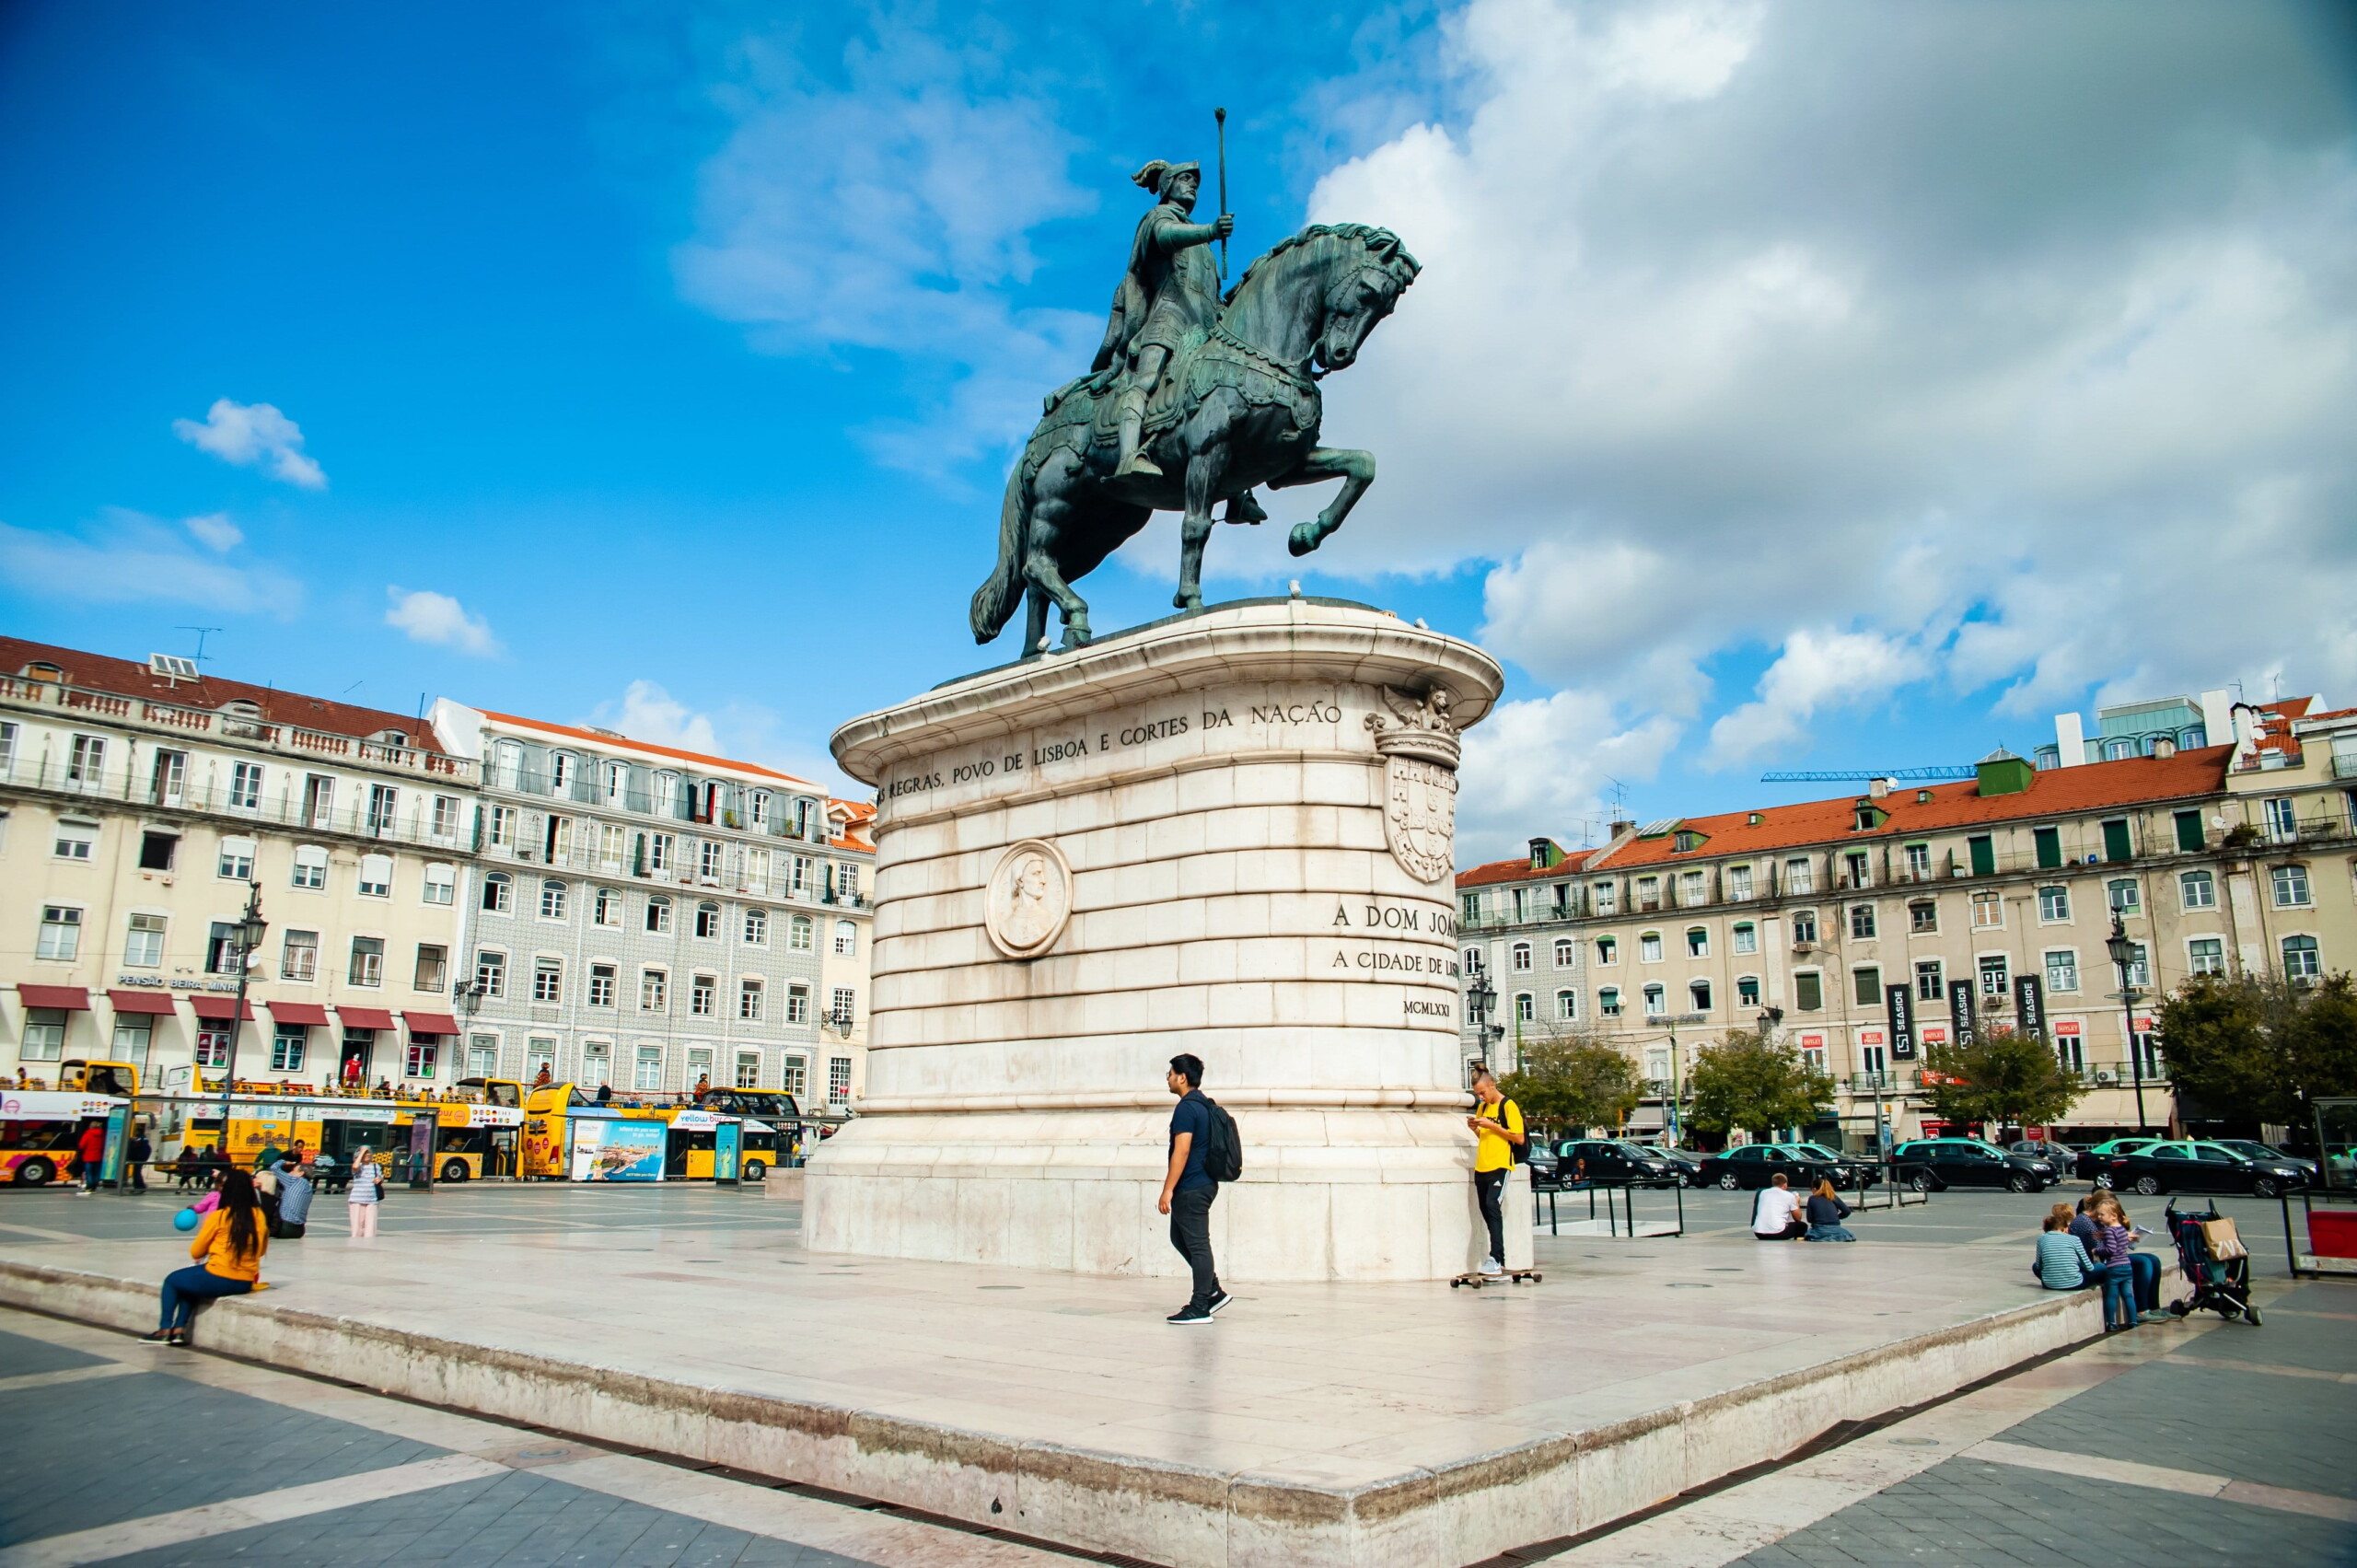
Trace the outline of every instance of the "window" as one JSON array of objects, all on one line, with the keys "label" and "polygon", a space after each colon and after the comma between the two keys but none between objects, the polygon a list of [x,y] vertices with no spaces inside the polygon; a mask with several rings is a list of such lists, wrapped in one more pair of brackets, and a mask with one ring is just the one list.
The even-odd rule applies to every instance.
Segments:
[{"label": "window", "polygon": [[2198,938],[2189,941],[2189,971],[2197,975],[2223,975],[2225,971],[2222,938]]},{"label": "window", "polygon": [[1725,868],[1723,877],[1724,898],[1730,901],[1748,900],[1753,895],[1752,871],[1750,865],[1733,865]]},{"label": "window", "polygon": [[525,1076],[527,1083],[536,1081],[543,1067],[553,1072],[556,1046],[554,1040],[542,1037],[531,1037],[527,1040],[525,1065]]},{"label": "window", "polygon": [[374,988],[381,986],[383,975],[384,942],[381,938],[357,936],[352,939],[347,975],[348,982],[356,987]]},{"label": "window", "polygon": [[2316,981],[2320,976],[2320,956],[2316,938],[2307,935],[2293,935],[2283,938],[2281,945],[2284,972],[2287,980],[2298,983]]},{"label": "window", "polygon": [[487,1078],[495,1075],[497,1071],[497,1042],[494,1036],[476,1035],[470,1038],[467,1056],[469,1075],[481,1078]]},{"label": "window", "polygon": [[2101,825],[2104,842],[2105,860],[2111,862],[2123,862],[2132,858],[2132,845],[2129,821],[2123,819],[2105,820]]},{"label": "window", "polygon": [[1906,844],[1903,854],[1906,870],[1910,880],[1921,881],[1930,878],[1933,873],[1932,851],[1929,843]]},{"label": "window", "polygon": [[749,806],[750,822],[757,827],[766,827],[772,822],[773,807],[772,792],[757,790],[751,793]]},{"label": "window", "polygon": [[[1512,946],[1510,953],[1511,968],[1516,972],[1527,972],[1533,968],[1533,952],[1531,943],[1518,942]],[[838,922],[838,939],[839,945],[847,923]]]},{"label": "window", "polygon": [[517,841],[517,827],[518,813],[515,808],[502,806],[493,806],[489,808],[485,838],[488,844],[513,849]]},{"label": "window", "polygon": [[581,1082],[591,1089],[612,1085],[611,1046],[603,1040],[584,1042],[582,1057]]},{"label": "window", "polygon": [[691,1009],[692,1016],[710,1016],[715,1013],[716,982],[714,977],[708,974],[697,974],[691,979]]},{"label": "window", "polygon": [[848,1106],[851,1097],[853,1063],[849,1058],[832,1057],[829,1060],[828,1102],[830,1108],[842,1108]]},{"label": "window", "polygon": [[2128,984],[2136,987],[2147,987],[2151,981],[2151,976],[2148,951],[2145,946],[2141,944],[2131,944],[2130,961],[2128,967]]},{"label": "window", "polygon": [[1690,958],[1704,958],[1709,956],[1710,942],[1707,929],[1701,927],[1688,928],[1685,934],[1687,954]]},{"label": "window", "polygon": [[503,998],[505,993],[506,958],[505,954],[488,949],[478,952],[476,963],[476,982],[487,998]]},{"label": "window", "polygon": [[1871,939],[1876,936],[1875,905],[1871,904],[1855,904],[1849,908],[1849,925],[1851,936],[1854,939]]},{"label": "window", "polygon": [[422,887],[422,901],[427,904],[452,905],[455,901],[456,867],[447,863],[429,863],[424,867]]},{"label": "window", "polygon": [[1938,931],[1937,905],[1935,900],[1918,900],[1909,904],[1910,924],[1910,932],[1916,934],[1931,934]]},{"label": "window", "polygon": [[280,979],[290,981],[313,982],[317,980],[319,936],[316,931],[288,929],[284,933]]},{"label": "window", "polygon": [[2280,842],[2293,842],[2297,837],[2295,801],[2288,797],[2267,798],[2262,803],[2262,813],[2266,834],[2270,841]]},{"label": "window", "polygon": [[554,752],[550,758],[549,785],[552,794],[560,795],[568,793],[577,774],[576,763],[572,756],[563,752]]},{"label": "window", "polygon": [[377,897],[390,897],[394,866],[390,856],[371,854],[362,855],[359,860],[357,891],[361,896]]},{"label": "window", "polygon": [[405,1076],[412,1080],[431,1080],[435,1077],[438,1063],[438,1039],[422,1040],[412,1035],[406,1049],[404,1065]]},{"label": "window", "polygon": [[572,856],[574,819],[569,817],[552,815],[547,819],[543,841],[544,858],[547,864],[553,865],[568,865]]},{"label": "window", "polygon": [[662,1088],[662,1051],[660,1047],[641,1045],[635,1050],[633,1087],[642,1090],[656,1090]]},{"label": "window", "polygon": [[1593,913],[1599,916],[1609,916],[1615,913],[1617,909],[1617,883],[1613,881],[1599,881],[1592,885],[1592,900]]},{"label": "window", "polygon": [[[795,856],[791,867],[790,891],[795,893],[806,892],[808,889],[812,862],[807,856]],[[1469,919],[1479,920],[1479,912],[1477,906]]]},{"label": "window", "polygon": [[743,885],[749,890],[757,894],[766,895],[769,890],[772,863],[771,851],[756,848],[745,851]]},{"label": "window", "polygon": [[1815,911],[1803,909],[1794,912],[1792,916],[1793,938],[1796,944],[1814,944],[1818,938],[1817,918]]},{"label": "window", "polygon": [[1706,980],[1696,980],[1689,982],[1689,996],[1692,1011],[1708,1012],[1712,1007],[1712,984]]},{"label": "window", "polygon": [[[158,805],[178,806],[184,804],[188,754],[182,751],[159,749],[155,754],[152,779],[152,802]],[[14,726],[0,726],[0,731],[8,732],[0,736],[0,772],[6,772],[8,749],[8,737],[13,735]]]},{"label": "window", "polygon": [[747,979],[740,981],[737,1016],[742,1020],[758,1022],[763,1018],[764,994],[764,983],[759,979]]},{"label": "window", "polygon": [[644,928],[649,933],[668,933],[671,928],[671,900],[667,897],[657,895],[649,898],[645,912]]},{"label": "window", "polygon": [[1973,875],[1985,877],[1995,874],[1996,866],[1992,835],[1974,835],[1968,839],[1968,864]]},{"label": "window", "polygon": [[1561,990],[1555,993],[1555,1018],[1560,1021],[1575,1021],[1578,1016],[1577,993],[1570,990]]},{"label": "window", "polygon": [[836,883],[839,896],[848,901],[857,901],[859,898],[860,873],[858,865],[846,864],[836,867]]},{"label": "window", "polygon": [[852,1026],[854,1016],[854,993],[851,988],[836,987],[831,991],[829,1023],[841,1029],[847,1029]]},{"label": "window", "polygon": [[1822,976],[1817,971],[1799,971],[1794,975],[1795,1005],[1797,1010],[1806,1012],[1819,1011],[1823,1008]]},{"label": "window", "polygon": [[758,947],[767,946],[769,919],[767,912],[758,909],[749,909],[745,914],[743,928],[743,940],[747,945]]},{"label": "window", "polygon": [[784,1022],[795,1025],[807,1024],[809,1020],[809,989],[803,985],[789,985]]},{"label": "window", "polygon": [[624,902],[622,895],[616,889],[598,888],[595,893],[593,902],[593,923],[600,927],[620,928],[622,923]]},{"label": "window", "polygon": [[175,833],[148,830],[143,833],[138,861],[139,869],[168,872],[173,869],[179,838]]},{"label": "window", "polygon": [[2071,918],[2069,889],[2061,885],[2040,886],[2038,892],[2039,920],[2044,923],[2068,923]]},{"label": "window", "polygon": [[398,821],[398,790],[391,785],[375,784],[370,786],[370,796],[367,809],[366,829],[370,836],[383,836],[396,832]]},{"label": "window", "polygon": [[563,921],[566,918],[568,884],[559,879],[545,879],[540,883],[540,918],[551,921]]},{"label": "window", "polygon": [[1599,1012],[1606,1017],[1616,1017],[1621,1016],[1622,1008],[1620,990],[1616,987],[1603,987],[1598,993]]},{"label": "window", "polygon": [[481,906],[483,912],[508,914],[512,908],[512,879],[508,874],[502,872],[493,872],[487,875],[484,879]]},{"label": "window", "polygon": [[2271,876],[2274,906],[2278,908],[2306,907],[2311,901],[2311,892],[2307,868],[2303,865],[2288,865],[2272,867]]},{"label": "window", "polygon": [[[1466,893],[1461,896],[1463,923],[1469,925],[1478,923],[1481,918],[1480,910],[1481,895],[1478,893]],[[799,886],[798,876],[795,886]]]},{"label": "window", "polygon": [[1530,993],[1516,993],[1514,1003],[1515,1016],[1517,1023],[1530,1023],[1535,1021],[1535,998]]},{"label": "window", "polygon": [[1862,1006],[1877,1006],[1884,1002],[1880,968],[1868,966],[1852,970],[1853,990],[1853,1004]]},{"label": "window", "polygon": [[2110,880],[2107,885],[2108,907],[2114,912],[2125,914],[2134,914],[2141,911],[2139,885],[2133,877]]},{"label": "window", "polygon": [[676,836],[672,834],[657,832],[649,836],[647,867],[649,874],[660,874],[671,870],[677,864]]},{"label": "window", "polygon": [[2215,888],[2213,875],[2205,869],[2181,873],[2178,878],[2182,909],[2189,911],[2215,907]]},{"label": "window", "polygon": [[720,841],[706,839],[699,845],[699,876],[716,880],[723,877],[725,869],[726,844]]},{"label": "window", "polygon": [[1642,991],[1644,1014],[1649,1019],[1663,1016],[1666,1014],[1666,988],[1658,982],[1646,984]]},{"label": "window", "polygon": [[1813,892],[1813,872],[1811,860],[1805,857],[1793,857],[1785,862],[1784,891],[1789,895],[1807,895]]},{"label": "window", "polygon": [[262,768],[259,763],[238,762],[234,765],[227,803],[232,809],[255,810],[259,808],[262,786]]},{"label": "window", "polygon": [[1738,1005],[1745,1007],[1758,1007],[1760,1002],[1760,981],[1759,977],[1747,975],[1739,977],[1736,981]]},{"label": "window", "polygon": [[[856,954],[857,928],[855,922],[846,919],[840,919],[835,922],[833,940],[833,952],[839,956],[853,956]],[[1527,970],[1530,967],[1527,944],[1521,946],[1517,968]]]},{"label": "window", "polygon": [[226,1028],[217,1024],[199,1026],[196,1036],[195,1059],[196,1066],[217,1068],[227,1066],[229,1052],[229,1035]]},{"label": "window", "polygon": [[782,1064],[781,1089],[799,1099],[807,1093],[807,1059],[798,1055],[786,1057]]},{"label": "window", "polygon": [[1751,922],[1737,923],[1733,928],[1733,952],[1737,955],[1756,954],[1759,950],[1757,927]]},{"label": "window", "polygon": [[243,881],[251,881],[256,844],[253,839],[225,837],[220,842],[216,875],[223,878]]},{"label": "window", "polygon": [[44,906],[37,942],[36,958],[64,961],[76,960],[84,911],[69,906]]},{"label": "window", "polygon": [[1978,960],[1978,970],[1982,999],[2002,999],[2006,996],[2009,983],[2009,966],[2006,955],[1981,955]]},{"label": "window", "polygon": [[1975,929],[2000,929],[2003,923],[2001,894],[1996,889],[1978,889],[1971,895],[1972,924]]},{"label": "window", "polygon": [[462,804],[458,797],[437,795],[433,797],[431,822],[431,834],[438,842],[449,842],[457,839],[460,830]]},{"label": "window", "polygon": [[552,1005],[561,1003],[563,987],[563,964],[561,958],[543,957],[536,959],[533,977],[531,1001],[536,1004]]},{"label": "window", "polygon": [[2044,955],[2045,984],[2049,993],[2071,993],[2079,990],[2079,981],[2076,952],[2069,950],[2049,950]]},{"label": "window", "polygon": [[668,973],[660,969],[646,969],[641,972],[640,1007],[643,1012],[662,1013],[668,1011]]},{"label": "window", "polygon": [[228,922],[212,922],[209,926],[205,964],[206,972],[232,976],[239,971],[241,957],[237,946],[236,927]]},{"label": "window", "polygon": [[694,921],[694,935],[699,938],[716,938],[720,934],[720,911],[717,903],[702,901],[696,906]]},{"label": "window", "polygon": [[69,1015],[64,1009],[26,1008],[26,1019],[19,1054],[22,1061],[52,1062],[61,1060]]},{"label": "window", "polygon": [[134,913],[129,916],[122,962],[126,967],[146,969],[159,968],[162,961],[167,918],[160,915]]},{"label": "window", "polygon": [[1643,962],[1659,962],[1663,957],[1662,937],[1658,932],[1642,934],[1640,939],[1640,956]]},{"label": "window", "polygon": [[[758,1052],[739,1051],[736,1057],[735,1086],[744,1090],[758,1087],[761,1057]],[[756,796],[757,800],[765,800],[767,796]]]},{"label": "window", "polygon": [[307,1050],[308,1026],[279,1023],[274,1028],[271,1063],[272,1070],[279,1072],[297,1073],[303,1070]]},{"label": "window", "polygon": [[448,984],[447,947],[444,945],[421,943],[417,946],[413,974],[412,990],[423,993],[440,993]]},{"label": "window", "polygon": [[101,785],[107,741],[103,738],[77,735],[73,738],[66,775],[68,784],[87,792],[96,792]]},{"label": "window", "polygon": [[1941,959],[1918,960],[1914,966],[1916,994],[1918,1001],[1937,1003],[1945,998],[1945,965]]},{"label": "window", "polygon": [[1660,906],[1659,877],[1651,876],[1636,878],[1635,890],[1638,912],[1655,912]]},{"label": "window", "polygon": [[589,971],[587,1005],[593,1007],[610,1008],[615,1006],[618,985],[616,966],[610,963],[592,963]]},{"label": "window", "polygon": [[618,826],[608,825],[600,828],[598,836],[598,868],[610,874],[620,874],[624,870],[627,850],[627,835],[624,829]]},{"label": "window", "polygon": [[1596,961],[1599,966],[1611,966],[1617,964],[1618,945],[1614,936],[1602,936],[1596,939]]},{"label": "window", "polygon": [[604,800],[618,807],[626,803],[629,767],[622,762],[610,761],[601,764],[599,771],[602,781]]},{"label": "window", "polygon": [[2201,814],[2197,808],[2174,812],[2174,824],[2177,849],[2182,852],[2199,852],[2205,848],[2205,838]]},{"label": "window", "polygon": [[2059,827],[2048,826],[2033,829],[2036,865],[2044,869],[2059,869],[2063,864]]},{"label": "window", "polygon": [[94,825],[60,821],[55,831],[52,853],[57,859],[87,863],[93,857],[96,829]]},{"label": "window", "polygon": [[1679,884],[1679,906],[1685,908],[1700,907],[1707,902],[1706,876],[1700,870],[1681,874]]},{"label": "window", "polygon": [[1553,966],[1559,969],[1574,967],[1577,961],[1577,945],[1570,939],[1559,939],[1553,944],[1552,956]]}]

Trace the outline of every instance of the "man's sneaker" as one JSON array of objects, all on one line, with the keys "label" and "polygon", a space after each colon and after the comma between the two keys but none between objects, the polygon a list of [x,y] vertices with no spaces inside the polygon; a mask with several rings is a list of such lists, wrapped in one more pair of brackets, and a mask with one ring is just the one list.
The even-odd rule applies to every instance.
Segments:
[{"label": "man's sneaker", "polygon": [[160,1346],[168,1345],[176,1342],[175,1330],[159,1329],[159,1330],[139,1337],[134,1343]]},{"label": "man's sneaker", "polygon": [[1206,1325],[1214,1321],[1211,1312],[1190,1305],[1169,1316],[1166,1321],[1175,1325]]},{"label": "man's sneaker", "polygon": [[1479,1272],[1485,1277],[1496,1277],[1501,1276],[1505,1272],[1503,1264],[1495,1259],[1485,1259]]},{"label": "man's sneaker", "polygon": [[1214,1316],[1233,1300],[1233,1296],[1223,1289],[1216,1292],[1208,1305],[1207,1312]]}]

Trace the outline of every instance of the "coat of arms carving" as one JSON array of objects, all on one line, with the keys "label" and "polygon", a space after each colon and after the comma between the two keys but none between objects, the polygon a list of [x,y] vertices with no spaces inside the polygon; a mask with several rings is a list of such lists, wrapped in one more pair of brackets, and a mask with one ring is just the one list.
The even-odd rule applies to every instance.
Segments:
[{"label": "coat of arms carving", "polygon": [[1391,714],[1369,714],[1366,723],[1385,761],[1384,804],[1387,841],[1397,863],[1417,880],[1429,883],[1444,880],[1453,870],[1453,835],[1460,745],[1457,727],[1450,714],[1452,700],[1447,689],[1437,686],[1421,694],[1386,688],[1382,694]]}]

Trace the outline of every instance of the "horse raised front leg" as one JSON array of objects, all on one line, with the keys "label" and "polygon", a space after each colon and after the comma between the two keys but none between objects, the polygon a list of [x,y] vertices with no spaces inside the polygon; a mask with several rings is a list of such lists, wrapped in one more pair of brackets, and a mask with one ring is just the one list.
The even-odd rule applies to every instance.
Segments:
[{"label": "horse raised front leg", "polygon": [[1373,454],[1364,450],[1317,447],[1306,453],[1293,470],[1270,482],[1271,488],[1288,488],[1341,477],[1342,488],[1316,518],[1296,525],[1288,535],[1288,552],[1296,557],[1311,552],[1341,527],[1376,476],[1376,461]]},{"label": "horse raised front leg", "polygon": [[1217,484],[1225,466],[1224,450],[1215,447],[1196,452],[1190,459],[1185,475],[1185,511],[1181,526],[1182,545],[1179,582],[1173,607],[1185,610],[1201,610],[1203,607],[1201,575],[1203,549],[1214,525],[1212,513]]}]

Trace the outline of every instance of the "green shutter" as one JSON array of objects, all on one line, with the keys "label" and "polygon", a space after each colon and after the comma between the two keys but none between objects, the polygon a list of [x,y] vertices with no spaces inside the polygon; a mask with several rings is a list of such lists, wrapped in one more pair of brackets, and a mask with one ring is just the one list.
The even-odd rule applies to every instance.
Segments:
[{"label": "green shutter", "polygon": [[2177,846],[2181,851],[2200,851],[2206,846],[2200,811],[2195,809],[2179,811],[2175,814]]},{"label": "green shutter", "polygon": [[1992,836],[1980,835],[1968,839],[1971,872],[1977,876],[1991,876],[1995,874],[1996,867]]},{"label": "green shutter", "polygon": [[1855,1004],[1860,1006],[1874,1006],[1881,1004],[1884,1000],[1879,970],[1875,968],[1863,968],[1853,971],[1854,995]]},{"label": "green shutter", "polygon": [[2034,830],[2037,865],[2040,868],[2059,868],[2063,865],[2058,827],[2041,827]]},{"label": "green shutter", "polygon": [[2124,819],[2115,819],[2102,823],[2106,860],[2114,862],[2126,861],[2133,857],[2129,823]]},{"label": "green shutter", "polygon": [[1822,1009],[1821,980],[1817,973],[1805,972],[1794,975],[1795,999],[1798,1010],[1811,1012]]}]

